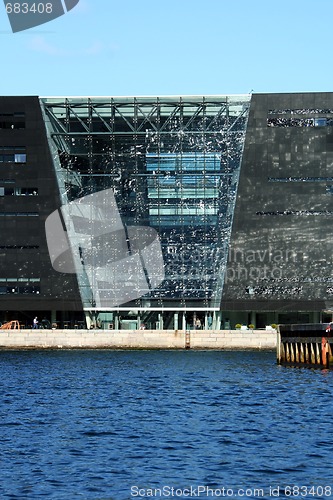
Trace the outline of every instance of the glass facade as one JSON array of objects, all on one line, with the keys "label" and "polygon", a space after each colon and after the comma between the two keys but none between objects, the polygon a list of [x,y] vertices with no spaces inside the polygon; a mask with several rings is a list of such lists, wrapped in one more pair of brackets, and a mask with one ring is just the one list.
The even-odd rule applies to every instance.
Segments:
[{"label": "glass facade", "polygon": [[[123,296],[121,303],[99,299],[111,293],[104,291],[115,282],[92,284],[93,274],[87,263],[92,260],[92,247],[84,260],[82,250],[78,248],[80,272],[77,272],[81,297],[85,309],[91,309],[184,310],[220,310],[223,286],[250,101],[250,96],[218,96],[214,97],[118,98],[42,98],[41,103],[63,208],[77,207],[95,193],[111,193],[97,199],[107,205],[110,197],[115,200],[116,213],[120,215],[119,231],[112,232],[113,219],[107,208],[89,216],[89,210],[85,207],[86,228],[103,213],[104,233],[109,225],[110,234],[105,245],[100,245],[98,253],[104,263],[108,261],[113,238],[122,238],[122,230],[128,243],[130,234],[135,235],[135,228],[149,228],[158,234],[163,264],[163,277],[153,280],[154,284],[142,289],[142,273],[134,271],[130,278],[130,285],[136,293]],[[66,226],[73,253],[80,244],[69,222]],[[143,262],[143,275],[149,271],[149,262]],[[143,258],[138,249],[138,261]],[[91,236],[97,236],[91,228]]]}]

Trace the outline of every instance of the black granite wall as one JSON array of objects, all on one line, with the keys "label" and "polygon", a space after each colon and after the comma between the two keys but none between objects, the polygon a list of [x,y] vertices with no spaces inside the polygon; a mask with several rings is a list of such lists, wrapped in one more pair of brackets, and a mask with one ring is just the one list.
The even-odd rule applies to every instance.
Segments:
[{"label": "black granite wall", "polygon": [[48,254],[44,226],[46,217],[60,205],[58,191],[46,136],[38,97],[0,97],[0,104],[0,314],[0,320],[11,318],[16,311],[80,311],[82,308],[75,276],[56,273],[52,268]]},{"label": "black granite wall", "polygon": [[333,308],[332,226],[333,220],[333,93],[306,93],[302,94],[263,94],[253,95],[251,105],[235,213],[222,305],[223,310],[317,311]]}]

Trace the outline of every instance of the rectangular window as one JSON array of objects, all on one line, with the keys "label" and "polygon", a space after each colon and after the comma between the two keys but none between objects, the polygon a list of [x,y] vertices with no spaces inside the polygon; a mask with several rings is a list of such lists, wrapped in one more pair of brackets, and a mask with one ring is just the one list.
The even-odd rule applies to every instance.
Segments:
[{"label": "rectangular window", "polygon": [[[0,249],[13,250],[24,250],[39,249],[39,245],[0,245]],[[1,279],[0,277],[0,282],[3,281],[2,277]],[[33,279],[29,280],[32,281]]]},{"label": "rectangular window", "polygon": [[312,118],[268,118],[267,121],[267,126],[270,127],[313,127],[314,125],[314,119]]},{"label": "rectangular window", "polygon": [[26,163],[26,154],[17,153],[13,156],[15,156],[15,163]]},{"label": "rectangular window", "polygon": [[15,188],[15,195],[18,196],[37,196],[38,194],[38,188],[32,187],[34,188],[27,188],[21,187],[23,188]]},{"label": "rectangular window", "polygon": [[15,112],[13,113],[1,113],[0,116],[0,129],[6,129],[10,130],[19,129],[24,129],[25,127],[25,113],[23,112]]},{"label": "rectangular window", "polygon": [[14,162],[14,155],[8,154],[1,154],[0,157],[0,162]]},{"label": "rectangular window", "polygon": [[38,196],[38,188],[34,187],[30,188],[24,187],[16,187],[14,190],[14,187],[6,187],[0,186],[0,196],[11,196],[15,195],[16,196]]},{"label": "rectangular window", "polygon": [[40,283],[40,278],[0,278],[0,282],[2,283],[0,287],[0,294],[40,294],[40,286],[33,283]]},{"label": "rectangular window", "polygon": [[325,118],[315,118],[314,123],[316,128],[317,127],[322,127],[327,125],[327,119]]},{"label": "rectangular window", "polygon": [[38,217],[39,215],[39,213],[35,212],[0,212],[0,217]]},{"label": "rectangular window", "polygon": [[0,162],[11,163],[11,162],[16,163],[26,163],[26,148],[21,146],[0,146]]}]

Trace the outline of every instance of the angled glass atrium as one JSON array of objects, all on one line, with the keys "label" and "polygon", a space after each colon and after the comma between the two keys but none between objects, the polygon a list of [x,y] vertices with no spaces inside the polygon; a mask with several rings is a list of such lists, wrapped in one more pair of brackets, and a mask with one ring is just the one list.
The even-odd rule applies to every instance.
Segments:
[{"label": "angled glass atrium", "polygon": [[217,96],[213,97],[112,98],[108,97],[84,98],[41,98],[41,104],[47,128],[48,138],[62,203],[62,220],[65,225],[72,256],[71,264],[62,268],[58,258],[57,271],[76,273],[84,309],[100,311],[131,310],[176,311],[187,310],[218,311],[220,307],[250,101],[250,96]]}]

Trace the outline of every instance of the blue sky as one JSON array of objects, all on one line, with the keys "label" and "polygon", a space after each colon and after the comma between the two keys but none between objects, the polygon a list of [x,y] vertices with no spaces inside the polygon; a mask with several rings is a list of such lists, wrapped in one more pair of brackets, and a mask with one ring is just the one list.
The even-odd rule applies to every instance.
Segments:
[{"label": "blue sky", "polygon": [[172,95],[239,94],[253,92],[285,92],[332,91],[333,74],[331,21],[333,17],[333,0],[170,0],[163,2],[155,0],[80,0],[78,6],[64,16],[36,28],[13,34],[4,7],[0,5],[0,29],[2,78],[0,95],[116,95]]}]

